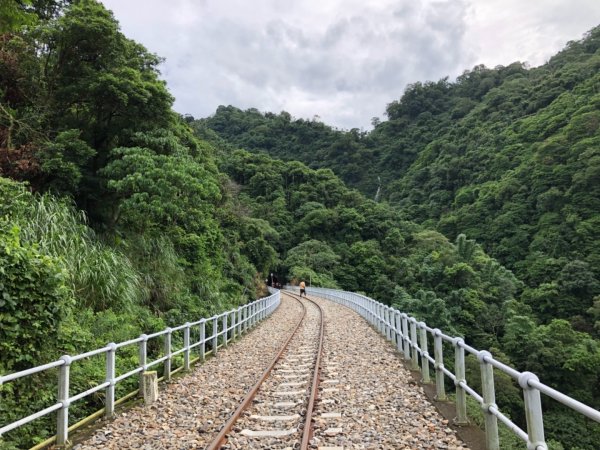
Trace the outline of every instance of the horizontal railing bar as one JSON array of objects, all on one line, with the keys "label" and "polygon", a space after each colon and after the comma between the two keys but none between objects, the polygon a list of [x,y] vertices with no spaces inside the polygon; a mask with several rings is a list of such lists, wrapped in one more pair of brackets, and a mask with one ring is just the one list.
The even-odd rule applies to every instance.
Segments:
[{"label": "horizontal railing bar", "polygon": [[505,373],[511,376],[513,379],[518,380],[522,373],[503,363],[495,359],[484,356],[484,361],[487,362]]},{"label": "horizontal railing bar", "polygon": [[[483,396],[479,394],[467,384],[465,380],[457,382],[457,376],[445,367],[442,358],[441,365],[436,365],[436,361],[420,348],[419,341],[414,342],[412,333],[404,338],[401,334],[407,322],[412,330],[415,323],[419,329],[430,333],[435,340],[440,339],[466,351],[475,356],[482,364],[482,384],[484,376],[483,368],[487,365],[491,366],[492,372],[496,369],[507,374],[517,381],[525,391],[530,388],[538,391],[525,401],[525,407],[526,413],[537,414],[532,421],[530,432],[534,436],[530,439],[528,433],[517,426],[492,403],[489,407],[488,413],[494,416],[522,439],[529,443],[532,438],[540,440],[536,448],[546,449],[547,445],[543,442],[543,421],[541,407],[539,402],[539,394],[543,394],[599,423],[600,421],[600,412],[540,382],[534,374],[519,371],[497,360],[487,351],[480,351],[464,342],[463,338],[449,336],[404,313],[360,294],[323,288],[310,288],[309,293],[331,299],[336,302],[348,306],[356,311],[372,324],[376,326],[383,335],[395,334],[399,351],[405,351],[405,359],[410,354],[424,356],[422,363],[433,363],[434,367],[454,382],[457,388],[461,388],[484,406]],[[397,318],[399,313],[402,317],[403,325],[402,330],[397,329]],[[484,394],[494,398],[494,386],[492,385],[490,393]],[[486,375],[493,385],[493,379]],[[488,436],[493,442],[493,436]],[[443,388],[440,395],[444,395]],[[419,367],[422,372],[424,367]],[[538,395],[536,406],[536,395]],[[542,429],[540,433],[540,422]],[[441,379],[443,385],[443,375]]]},{"label": "horizontal railing bar", "polygon": [[449,370],[448,370],[445,366],[441,368],[445,375],[446,374],[451,380],[456,381],[456,376]]},{"label": "horizontal railing bar", "polygon": [[[70,426],[67,431],[71,432],[74,431],[81,427],[86,425],[95,419],[102,416],[105,412],[105,408],[101,408],[101,409],[82,419],[78,422]],[[37,444],[29,450],[41,450],[52,444],[56,442],[56,435],[55,435]],[[131,398],[135,396],[139,393],[139,389],[127,394],[123,397],[115,401],[115,406],[123,403]]]},{"label": "horizontal railing bar", "polygon": [[144,371],[144,368],[140,367],[137,368],[132,370],[126,373],[119,376],[114,379],[115,383],[117,383],[133,375]]},{"label": "horizontal railing bar", "polygon": [[14,380],[19,378],[37,373],[46,370],[54,368],[59,367],[65,364],[65,360],[59,360],[43,365],[6,375],[0,377],[0,385],[6,382]]},{"label": "horizontal railing bar", "polygon": [[457,344],[468,352],[476,356],[479,354],[479,350],[476,349],[463,342],[459,342],[461,343]]},{"label": "horizontal railing bar", "polygon": [[63,407],[62,403],[57,403],[53,405],[42,410],[32,414],[13,423],[0,428],[0,437],[7,432],[24,425],[43,416],[51,413]]},{"label": "horizontal railing bar", "polygon": [[167,329],[163,330],[161,330],[161,331],[146,335],[146,339],[149,339],[163,335],[168,333],[170,331]]},{"label": "horizontal railing bar", "polygon": [[600,422],[600,412],[558,391],[538,381],[533,380],[529,380],[528,384],[557,401],[566,406],[568,406],[574,410],[597,422]]},{"label": "horizontal railing bar", "polygon": [[466,391],[470,396],[474,398],[481,404],[483,403],[483,397],[480,395],[465,382],[463,381],[462,381],[457,384]]},{"label": "horizontal railing bar", "polygon": [[450,343],[453,343],[455,338],[450,336],[443,333],[440,333],[440,336],[442,339],[443,340]]},{"label": "horizontal railing bar", "polygon": [[132,339],[124,342],[118,343],[116,344],[116,348],[121,348],[125,346],[135,344],[143,341],[144,339],[144,337],[137,337],[139,338]]},{"label": "horizontal railing bar", "polygon": [[494,406],[490,406],[488,409],[489,412],[496,416],[499,420],[516,434],[521,439],[526,442],[529,440],[528,434],[506,416],[500,412],[498,408]]},{"label": "horizontal railing bar", "polygon": [[105,382],[101,384],[89,389],[88,390],[69,398],[69,402],[71,403],[79,400],[85,397],[105,388],[109,386],[110,384],[109,382]]},{"label": "horizontal railing bar", "polygon": [[110,349],[109,347],[104,347],[71,357],[71,361],[73,362],[81,360],[90,357],[105,353],[111,350]]},{"label": "horizontal railing bar", "polygon": [[148,368],[161,363],[162,362],[168,359],[169,359],[169,355],[166,355],[152,362],[146,364],[146,368],[147,366]]},{"label": "horizontal railing bar", "polygon": [[[270,290],[271,295],[257,300],[249,304],[215,315],[208,319],[203,318],[194,322],[190,322],[173,328],[169,328],[147,335],[143,335],[130,340],[118,343],[112,343],[107,346],[77,355],[64,357],[59,360],[35,367],[6,375],[0,375],[0,386],[4,383],[51,369],[71,364],[80,360],[104,353],[108,353],[122,347],[146,341],[150,339],[214,320],[218,320],[242,311],[246,312],[255,305],[260,305],[253,314],[241,321],[234,326],[232,321],[231,325],[218,333],[218,324],[211,336],[177,351],[128,372],[96,386],[56,404],[0,428],[0,436],[5,433],[62,408],[68,409],[70,404],[121,381],[146,369],[162,362],[199,345],[205,344],[211,339],[226,335],[229,331],[236,330],[237,325],[244,324],[251,320],[256,324],[265,312],[272,308],[271,312],[280,304],[279,291]],[[33,447],[41,448],[57,441],[56,435]],[[98,416],[104,409],[76,423],[75,427]],[[136,390],[113,404],[119,404],[127,398],[138,393]],[[203,355],[207,357],[213,353],[212,348]],[[68,393],[69,386],[68,368],[66,388]],[[171,375],[183,369],[182,367],[170,372]],[[72,431],[74,425],[66,429]],[[195,358],[193,362],[197,361],[201,358]],[[216,346],[220,348],[223,344]],[[61,372],[60,377],[64,377]],[[164,376],[159,379],[164,380]]]},{"label": "horizontal railing bar", "polygon": [[172,352],[171,355],[172,357],[182,353],[185,352],[186,348],[182,348],[182,349]]}]

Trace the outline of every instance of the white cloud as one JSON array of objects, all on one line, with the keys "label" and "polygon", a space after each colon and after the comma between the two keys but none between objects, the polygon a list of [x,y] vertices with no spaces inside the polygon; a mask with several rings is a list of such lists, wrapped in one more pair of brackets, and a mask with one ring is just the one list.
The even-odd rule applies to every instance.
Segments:
[{"label": "white cloud", "polygon": [[296,117],[311,118],[318,114],[324,122],[343,128],[368,127],[372,116],[382,116],[386,104],[399,97],[408,83],[455,76],[479,63],[494,66],[520,60],[538,66],[563,46],[600,22],[600,2],[593,0],[374,0],[309,0],[289,2],[274,0],[176,0],[169,2],[158,0],[102,0],[114,12],[126,35],[142,43],[150,50],[167,59],[161,70],[176,100],[175,110],[199,117],[210,115],[221,104],[276,112],[286,110]]}]

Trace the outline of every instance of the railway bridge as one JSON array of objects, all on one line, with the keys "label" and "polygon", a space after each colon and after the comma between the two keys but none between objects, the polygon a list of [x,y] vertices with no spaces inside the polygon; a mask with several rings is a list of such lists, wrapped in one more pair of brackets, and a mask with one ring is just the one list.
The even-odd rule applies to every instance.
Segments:
[{"label": "railway bridge", "polygon": [[[412,317],[357,293],[308,287],[308,297],[300,297],[295,286],[280,291],[272,289],[270,295],[238,309],[80,354],[63,356],[57,361],[0,377],[0,385],[50,370],[57,370],[57,402],[9,424],[0,424],[0,437],[43,417],[56,420],[56,435],[31,449],[74,447],[79,450],[100,449],[312,449],[331,450],[354,449],[500,449],[499,427],[505,427],[523,440],[523,448],[541,450],[548,448],[545,438],[541,395],[547,396],[600,423],[600,413],[542,383],[533,373],[518,371],[495,359],[489,352],[471,347],[461,338],[450,336]],[[515,423],[496,405],[494,373],[500,371],[510,376],[523,390],[524,426]],[[83,392],[73,392],[69,377],[72,367],[87,358],[106,357],[105,382],[96,383]],[[103,393],[105,408],[73,424],[69,413],[78,402]],[[158,400],[144,402],[138,397],[157,367],[162,374]],[[140,354],[135,367],[119,371],[118,350],[137,345]],[[480,365],[479,393],[466,378],[465,358],[476,357]],[[127,380],[139,380],[140,388],[119,397],[116,387]],[[476,417],[470,417],[468,403],[480,406]],[[148,350],[158,342],[163,349],[158,356]],[[480,417],[481,429],[472,426]]]}]

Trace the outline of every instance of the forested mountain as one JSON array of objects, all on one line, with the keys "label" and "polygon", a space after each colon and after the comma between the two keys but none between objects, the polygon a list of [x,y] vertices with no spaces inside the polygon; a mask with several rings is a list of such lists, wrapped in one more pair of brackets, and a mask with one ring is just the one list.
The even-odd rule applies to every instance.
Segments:
[{"label": "forested mountain", "polygon": [[[600,406],[600,348],[592,321],[600,319],[600,305],[587,311],[597,290],[595,256],[598,207],[594,168],[577,157],[597,150],[598,79],[588,66],[592,60],[589,40],[572,45],[555,59],[548,73],[558,74],[572,63],[573,85],[555,87],[561,91],[516,124],[513,139],[530,129],[531,140],[513,145],[510,171],[489,154],[474,164],[471,153],[504,137],[514,120],[483,110],[495,89],[503,90],[513,75],[531,84],[532,93],[550,76],[516,67],[490,70],[479,67],[457,82],[415,84],[400,101],[388,106],[389,118],[369,133],[337,131],[318,122],[292,120],[288,113],[274,115],[223,107],[211,118],[194,122],[171,111],[172,99],[157,69],[160,58],[122,34],[113,15],[95,0],[64,1],[0,2],[3,21],[0,36],[0,372],[11,372],[187,321],[238,305],[262,295],[267,272],[276,271],[281,278],[363,292],[426,320],[523,369],[535,371],[545,381],[595,406]],[[0,385],[0,425],[47,406],[55,399],[55,373]],[[600,439],[599,428],[553,405],[548,405],[549,436],[571,448],[592,449]],[[516,226],[533,242],[535,233],[567,233],[566,225],[578,230],[578,238],[554,243],[552,255],[544,246],[536,263],[528,265],[529,248],[515,247],[513,261],[495,247],[496,239],[485,234],[495,226],[494,233],[507,233]],[[461,154],[467,174],[452,193],[457,199],[436,210],[433,206],[442,187],[429,170],[442,162],[450,137],[471,146]],[[23,448],[48,436],[54,426],[48,416],[5,436],[0,448]],[[71,367],[73,392],[85,391],[89,379],[102,379],[105,361],[94,359]],[[522,402],[517,385],[499,376],[499,404],[522,423]],[[556,125],[544,139],[564,134],[554,147],[537,137],[536,116]],[[71,406],[74,421],[102,405],[101,395]],[[118,359],[120,374],[136,363],[135,348]],[[493,221],[511,201],[520,220]],[[469,361],[469,384],[477,385],[477,362]],[[411,94],[423,110],[418,114],[406,105]],[[467,140],[468,123],[495,131],[473,132]],[[518,189],[508,192],[511,172],[519,180]],[[118,385],[118,396],[131,389],[133,381]],[[459,115],[449,103],[462,103]],[[373,200],[381,176],[379,201]],[[565,182],[540,200],[558,181]],[[508,151],[499,142],[495,153]],[[508,437],[503,448],[514,448]],[[560,149],[575,148],[568,156]],[[437,104],[441,93],[449,99]],[[250,153],[239,147],[268,153]],[[162,349],[148,348],[154,356]]]},{"label": "forested mountain", "polygon": [[319,122],[291,119],[289,114],[260,113],[256,110],[242,111],[234,107],[219,107],[213,116],[197,121],[196,128],[208,127],[233,144],[251,151],[265,152],[276,157],[303,161],[311,167],[329,167],[346,182],[372,198],[384,200],[401,211],[403,217],[436,229],[452,240],[462,233],[482,244],[487,252],[516,273],[525,284],[524,299],[544,322],[557,317],[571,320],[580,330],[592,332],[598,317],[598,305],[592,310],[594,299],[600,291],[600,32],[597,26],[583,40],[571,43],[545,65],[531,70],[519,63],[493,69],[478,66],[450,82],[446,79],[410,85],[400,100],[390,103],[386,108],[387,121],[378,122],[371,133],[335,130]]},{"label": "forested mountain", "polygon": [[[387,105],[387,121],[374,120],[375,129],[370,132],[336,130],[317,121],[295,120],[286,112],[277,114],[220,106],[213,116],[194,122],[198,134],[205,135],[209,129],[236,147],[288,160],[300,160],[314,168],[330,168],[350,185],[394,211],[402,218],[436,230],[458,244],[472,239],[517,276],[516,303],[499,302],[497,315],[487,306],[485,311],[470,308],[472,299],[482,299],[463,289],[444,292],[440,304],[433,293],[417,292],[403,279],[396,288],[393,303],[434,323],[459,323],[467,317],[488,319],[498,328],[482,330],[472,323],[467,335],[477,341],[476,334],[490,346],[497,346],[517,367],[534,371],[567,391],[573,378],[554,378],[558,366],[580,377],[586,372],[592,377],[570,393],[597,405],[599,392],[595,388],[598,384],[600,316],[600,26],[587,33],[583,40],[571,43],[542,67],[531,69],[520,63],[489,69],[480,65],[458,77],[456,81],[418,82],[408,87],[402,98]],[[581,436],[591,433],[583,421],[566,425],[560,412],[552,411],[550,421],[580,431],[555,437],[577,448],[593,448],[597,433],[588,441]],[[592,351],[580,362],[592,370],[575,367],[573,342],[582,341]],[[391,297],[377,291],[378,298],[385,301]],[[429,256],[436,260],[438,249]],[[336,223],[329,218],[321,224]]]}]

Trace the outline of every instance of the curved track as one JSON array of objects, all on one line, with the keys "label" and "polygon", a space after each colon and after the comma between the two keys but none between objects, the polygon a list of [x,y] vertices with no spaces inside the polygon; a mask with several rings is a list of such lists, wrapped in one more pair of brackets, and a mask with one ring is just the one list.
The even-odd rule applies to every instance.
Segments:
[{"label": "curved track", "polygon": [[257,382],[248,392],[236,410],[222,428],[211,444],[206,447],[207,450],[216,450],[224,447],[229,449],[256,448],[292,448],[308,449],[312,433],[312,416],[317,396],[324,336],[324,316],[321,307],[309,299],[301,300],[298,295],[282,291],[282,294],[299,301],[303,307],[303,315],[291,334]]}]

